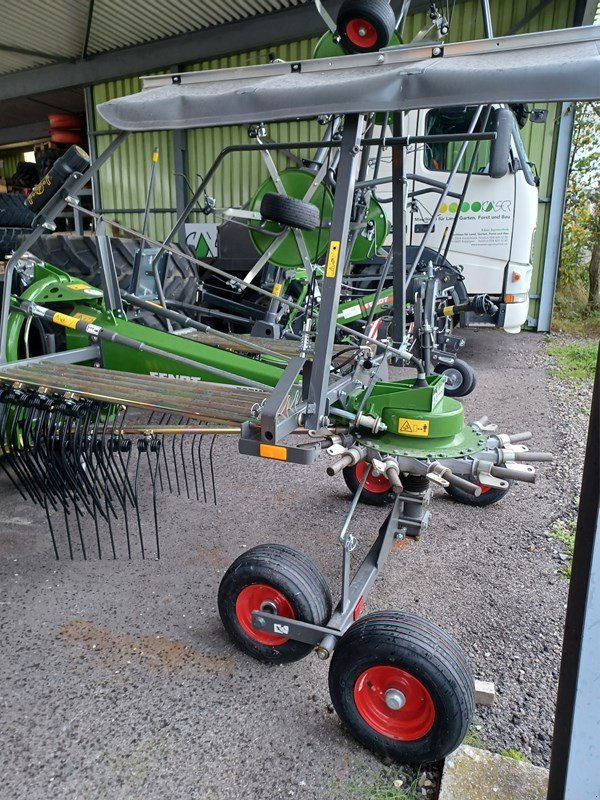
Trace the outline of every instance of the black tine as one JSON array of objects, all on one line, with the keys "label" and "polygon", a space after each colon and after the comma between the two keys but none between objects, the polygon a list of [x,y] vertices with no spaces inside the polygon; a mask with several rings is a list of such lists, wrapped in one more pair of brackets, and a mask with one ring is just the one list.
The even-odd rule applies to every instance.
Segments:
[{"label": "black tine", "polygon": [[145,559],[145,552],[141,520],[139,510],[139,504],[137,500],[138,496],[138,482],[140,462],[141,455],[146,444],[145,439],[143,438],[138,440],[137,447],[137,451],[138,451],[134,482],[136,499],[136,509],[138,525],[138,530],[140,539],[140,543],[142,558]]},{"label": "black tine", "polygon": [[202,446],[204,437],[202,434],[199,436],[198,455],[198,461],[200,470],[202,486],[204,502],[207,503],[207,494],[204,473],[202,458]]},{"label": "black tine", "polygon": [[[177,491],[178,495],[181,495],[180,485],[179,478],[179,472],[176,457],[176,436],[172,436],[172,452],[176,483],[177,485]],[[181,425],[181,418],[179,423]]]},{"label": "black tine", "polygon": [[193,468],[195,491],[196,495],[196,499],[199,503],[200,499],[198,481],[196,461],[196,449],[195,445],[198,434],[194,434],[192,440],[190,448],[191,459]]},{"label": "black tine", "polygon": [[[164,464],[169,488],[169,492],[172,494],[173,492],[171,480],[169,467],[166,455],[166,447],[163,447],[162,450]],[[171,421],[171,415],[168,415],[167,419],[165,423],[166,425],[170,425]]]},{"label": "black tine", "polygon": [[[185,480],[186,492],[188,500],[190,499],[189,485],[188,482],[187,470],[185,462],[184,449],[185,441],[185,434],[180,434],[180,452],[182,465],[183,475]],[[177,437],[173,437],[174,439]]]},{"label": "black tine", "polygon": [[209,454],[209,458],[211,477],[213,492],[213,497],[215,506],[217,504],[216,485],[214,468],[214,464],[213,451],[216,439],[216,435],[213,435],[211,442]]},{"label": "black tine", "polygon": [[46,514],[48,525],[49,530],[54,551],[56,560],[59,560],[59,553],[58,549],[50,512],[47,502],[45,502],[44,506]]},{"label": "black tine", "polygon": [[[159,460],[162,443],[158,437],[153,437],[153,438],[148,451],[148,462],[151,474],[151,478],[153,490],[153,506],[157,559],[160,559],[159,525],[158,521],[157,500],[157,475],[160,462]],[[154,469],[153,470],[150,460],[150,452],[155,452],[156,456]]]}]

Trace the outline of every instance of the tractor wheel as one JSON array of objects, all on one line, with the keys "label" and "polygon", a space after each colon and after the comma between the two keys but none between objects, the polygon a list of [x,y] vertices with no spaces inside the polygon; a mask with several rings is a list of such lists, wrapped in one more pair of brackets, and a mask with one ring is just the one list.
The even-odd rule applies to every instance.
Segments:
[{"label": "tractor wheel", "polygon": [[0,228],[30,228],[36,215],[24,205],[25,196],[21,194],[8,194],[4,193],[0,195]]},{"label": "tractor wheel", "polygon": [[464,361],[456,358],[452,364],[437,364],[434,370],[436,374],[442,374],[446,377],[445,394],[451,397],[461,397],[469,395],[474,389],[476,385],[476,378],[474,370]]},{"label": "tractor wheel", "polygon": [[334,652],[329,673],[329,689],[334,708],[351,733],[366,747],[401,763],[428,763],[442,759],[456,748],[466,735],[474,710],[474,680],[468,661],[453,638],[435,625],[413,614],[391,611],[369,614],[353,624],[340,640]]},{"label": "tractor wheel", "polygon": [[341,45],[346,51],[356,53],[377,51],[389,45],[395,30],[396,22],[394,12],[387,0],[344,0],[337,17],[337,26]]},{"label": "tractor wheel", "polygon": [[264,195],[261,202],[260,211],[263,218],[287,226],[303,230],[312,231],[320,225],[320,216],[319,209],[312,204],[285,195],[268,193]]},{"label": "tractor wheel", "polygon": [[[379,475],[375,476],[371,470],[364,487],[361,493],[359,502],[370,505],[380,506],[390,502],[394,497],[391,485],[389,481],[385,475]],[[361,461],[356,464],[345,468],[342,473],[347,486],[354,495],[357,491],[367,466],[366,461]]]},{"label": "tractor wheel", "polygon": [[[95,236],[73,236],[53,235],[43,237],[31,247],[31,252],[40,259],[66,272],[74,278],[81,278],[95,287],[101,288],[100,261]],[[166,299],[193,304],[197,289],[196,274],[192,265],[184,258],[174,255],[169,255],[164,288]],[[132,240],[111,238],[116,271],[120,287],[125,290],[129,289],[137,243]],[[167,328],[160,316],[142,310],[138,318],[145,325],[163,330]]]},{"label": "tractor wheel", "polygon": [[310,559],[290,548],[275,544],[269,544],[255,547],[238,557],[226,572],[219,587],[218,600],[219,613],[226,630],[240,649],[247,654],[261,661],[273,663],[288,663],[301,659],[310,653],[314,646],[279,635],[260,631],[252,626],[252,612],[262,610],[292,619],[323,626],[330,619],[332,606],[330,591],[324,578]]},{"label": "tractor wheel", "polygon": [[458,488],[451,486],[445,487],[445,491],[455,500],[463,504],[481,507],[489,506],[498,502],[509,492],[512,486],[513,482],[509,480],[509,486],[503,489],[501,488],[485,486],[481,484],[477,484],[482,490],[480,495],[476,497]]}]

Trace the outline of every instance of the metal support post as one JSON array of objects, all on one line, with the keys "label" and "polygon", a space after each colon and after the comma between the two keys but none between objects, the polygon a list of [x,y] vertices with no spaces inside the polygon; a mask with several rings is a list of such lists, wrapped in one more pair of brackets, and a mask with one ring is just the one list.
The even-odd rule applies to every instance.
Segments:
[{"label": "metal support post", "polygon": [[342,137],[335,198],[319,316],[319,326],[315,349],[315,354],[308,395],[309,396],[307,426],[314,429],[323,427],[328,406],[327,395],[341,286],[343,278],[343,269],[337,268],[345,263],[346,253],[360,145],[362,123],[358,115],[350,115],[345,118],[344,129]]},{"label": "metal support post", "polygon": [[[393,289],[394,295],[392,333],[393,342],[396,346],[400,346],[404,339],[406,331],[406,206],[407,185],[405,170],[405,159],[406,149],[404,144],[393,148],[392,163],[393,241]],[[393,116],[393,133],[395,138],[403,137],[403,112],[396,112]]]},{"label": "metal support post", "polygon": [[547,800],[594,800],[600,797],[598,766],[600,757],[600,605],[600,457],[600,356],[599,352],[587,444],[565,626]]}]

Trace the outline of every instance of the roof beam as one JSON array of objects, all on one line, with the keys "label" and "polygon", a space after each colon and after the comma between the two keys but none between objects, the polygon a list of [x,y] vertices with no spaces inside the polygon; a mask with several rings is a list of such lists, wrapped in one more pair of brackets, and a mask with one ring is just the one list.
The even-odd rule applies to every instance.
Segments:
[{"label": "roof beam", "polygon": [[18,126],[4,128],[0,128],[0,147],[8,145],[15,146],[20,143],[27,143],[38,140],[48,138],[48,123],[47,119],[40,122],[26,124]]}]

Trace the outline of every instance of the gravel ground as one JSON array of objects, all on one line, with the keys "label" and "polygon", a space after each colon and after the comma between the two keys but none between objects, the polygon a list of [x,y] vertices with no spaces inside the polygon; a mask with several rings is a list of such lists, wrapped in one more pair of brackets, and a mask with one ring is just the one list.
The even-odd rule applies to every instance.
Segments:
[{"label": "gravel ground", "polygon": [[[230,440],[221,445],[216,467],[219,481],[219,506],[205,506],[165,495],[161,502],[163,556],[160,561],[54,561],[43,513],[24,502],[4,478],[0,478],[0,578],[2,582],[0,667],[3,746],[0,755],[2,800],[173,798],[216,800],[298,797],[306,800],[369,799],[372,787],[398,778],[399,773],[357,745],[341,727],[329,704],[326,664],[313,657],[287,667],[267,667],[239,654],[223,632],[216,608],[217,587],[224,570],[245,548],[268,541],[288,543],[315,559],[334,588],[339,569],[336,540],[348,499],[342,479],[327,479],[322,461],[312,469],[241,458]],[[394,608],[411,609],[452,631],[472,659],[476,676],[496,683],[497,704],[478,712],[479,734],[489,749],[517,748],[536,764],[547,765],[568,583],[560,573],[560,546],[545,535],[553,520],[574,516],[579,486],[590,392],[572,400],[577,390],[548,377],[543,337],[530,335],[512,337],[489,330],[471,331],[464,357],[478,370],[478,388],[465,402],[469,420],[485,413],[505,431],[534,430],[534,449],[555,451],[556,465],[543,465],[536,486],[518,485],[502,502],[485,510],[460,506],[439,492],[432,505],[432,523],[426,535],[395,552],[368,601],[367,610]],[[384,511],[360,506],[353,525],[364,549],[380,524]]]}]

